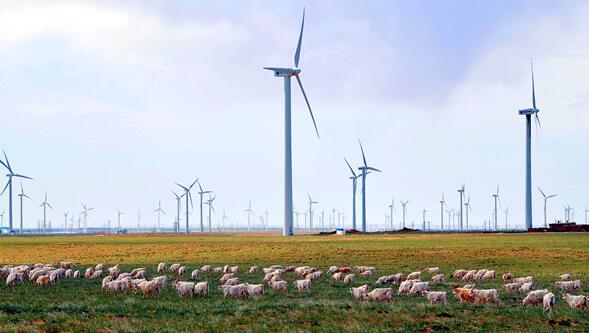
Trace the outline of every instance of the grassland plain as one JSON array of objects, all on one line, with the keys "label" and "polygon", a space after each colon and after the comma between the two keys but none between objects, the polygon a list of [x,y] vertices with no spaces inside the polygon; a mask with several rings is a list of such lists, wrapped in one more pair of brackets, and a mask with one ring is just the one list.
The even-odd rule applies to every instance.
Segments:
[{"label": "grassland plain", "polygon": [[[0,331],[59,331],[86,332],[155,331],[159,332],[200,331],[224,332],[241,331],[263,332],[290,331],[362,332],[371,331],[455,331],[510,332],[589,331],[589,311],[573,311],[562,301],[560,292],[556,292],[553,283],[560,274],[567,272],[583,280],[583,294],[589,294],[589,234],[444,234],[325,236],[308,235],[286,238],[275,235],[158,235],[47,237],[0,238],[0,264],[54,263],[60,260],[72,261],[80,269],[102,262],[108,265],[119,263],[125,271],[140,266],[148,268],[149,275],[154,276],[157,262],[182,262],[191,270],[205,264],[220,265],[229,264],[242,266],[241,279],[256,283],[262,279],[262,274],[248,275],[247,268],[251,265],[310,265],[325,270],[332,265],[368,265],[377,267],[377,275],[367,279],[357,278],[355,285],[368,283],[371,288],[379,275],[401,272],[406,273],[429,266],[438,266],[448,275],[456,268],[493,268],[499,273],[510,271],[518,275],[534,275],[537,288],[548,288],[557,294],[556,313],[546,316],[540,307],[525,309],[518,305],[524,295],[500,291],[501,305],[476,306],[459,304],[449,293],[449,306],[430,305],[421,297],[395,296],[391,304],[360,304],[352,300],[347,287],[326,277],[314,284],[310,292],[300,294],[291,288],[285,295],[269,291],[262,299],[242,301],[223,299],[217,290],[219,274],[204,274],[203,279],[210,281],[212,294],[205,298],[182,298],[170,287],[157,297],[150,299],[131,293],[113,295],[100,291],[100,281],[66,279],[50,288],[40,288],[29,283],[16,287],[0,286]],[[477,284],[479,288],[499,288],[503,282],[496,280]],[[434,285],[431,289],[451,292],[452,281]],[[296,278],[288,273],[285,278],[290,283]]]}]

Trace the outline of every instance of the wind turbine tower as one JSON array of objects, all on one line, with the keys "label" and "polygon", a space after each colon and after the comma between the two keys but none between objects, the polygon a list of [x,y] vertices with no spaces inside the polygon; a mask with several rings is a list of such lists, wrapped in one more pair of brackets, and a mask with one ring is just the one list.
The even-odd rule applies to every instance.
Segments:
[{"label": "wind turbine tower", "polygon": [[47,224],[46,223],[46,208],[48,207],[52,209],[54,208],[48,203],[47,198],[47,192],[45,192],[45,195],[44,200],[41,204],[40,207],[43,207],[43,230],[45,233]]},{"label": "wind turbine tower", "polygon": [[460,230],[463,231],[463,202],[465,189],[465,185],[463,183],[461,187],[461,188],[458,189],[458,191],[460,198],[460,205],[459,216]]},{"label": "wind turbine tower", "polygon": [[500,205],[499,192],[499,184],[497,187],[497,191],[496,193],[492,195],[494,199],[494,227],[496,231],[498,228],[497,220],[498,216],[498,202]]},{"label": "wind turbine tower", "polygon": [[6,185],[0,194],[4,194],[4,193],[8,187],[9,193],[9,221],[8,232],[11,236],[13,232],[13,203],[12,205],[13,194],[12,187],[13,183],[13,179],[16,178],[28,179],[33,180],[30,177],[23,175],[15,173],[13,171],[5,152],[3,152],[5,158],[5,162],[0,161],[0,163],[10,172],[6,176],[8,177],[8,181]]},{"label": "wind turbine tower", "polygon": [[320,202],[313,201],[309,193],[308,194],[307,192],[309,201],[308,200],[309,208],[309,229],[312,230],[313,230],[313,206],[314,204],[318,204]]},{"label": "wind turbine tower", "polygon": [[542,191],[540,187],[538,187],[539,190],[544,199],[544,210],[543,208],[544,214],[544,227],[546,228],[548,227],[547,220],[547,203],[548,199],[549,199],[558,195],[558,194],[547,195]]},{"label": "wind turbine tower", "polygon": [[441,231],[445,230],[444,229],[444,208],[446,205],[444,197],[444,195],[442,192],[442,197],[440,201],[439,202],[441,206]]},{"label": "wind turbine tower", "polygon": [[22,185],[22,182],[21,184],[21,192],[22,193],[18,194],[20,201],[20,234],[23,234],[23,197],[30,199],[24,192]]},{"label": "wind turbine tower", "polygon": [[352,180],[352,187],[353,191],[352,198],[352,229],[357,230],[356,223],[356,201],[357,183],[357,179],[362,175],[357,175],[354,171],[349,162],[344,158],[345,161],[351,172],[352,176],[348,178]]},{"label": "wind turbine tower", "polygon": [[358,168],[361,172],[362,180],[362,231],[366,233],[366,177],[370,170],[371,171],[382,172],[374,167],[368,167],[367,163],[362,145],[360,141],[359,142],[362,154],[364,165]]},{"label": "wind turbine tower", "polygon": [[161,208],[161,200],[159,200],[157,209],[154,210],[154,213],[157,213],[157,232],[159,233],[161,230],[160,215],[162,214],[166,215],[165,211]]},{"label": "wind turbine tower", "polygon": [[405,201],[406,202],[401,201],[401,202],[403,214],[403,228],[405,228],[406,216],[406,207],[409,201],[409,200]]},{"label": "wind turbine tower", "polygon": [[[189,201],[191,206],[192,206],[192,198],[190,190],[191,190],[194,185],[198,182],[198,177],[188,188],[177,183],[175,184],[183,189],[184,189],[186,198],[186,234],[190,234],[189,223]],[[202,223],[201,225],[201,232],[202,230]]]}]

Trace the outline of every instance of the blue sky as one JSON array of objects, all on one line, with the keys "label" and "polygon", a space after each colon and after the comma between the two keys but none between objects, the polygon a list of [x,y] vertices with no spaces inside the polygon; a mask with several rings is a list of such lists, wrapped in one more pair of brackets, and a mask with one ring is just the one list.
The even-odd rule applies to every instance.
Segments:
[{"label": "blue sky", "polygon": [[[271,225],[280,226],[282,213],[283,124],[282,83],[260,67],[291,65],[303,6],[308,10],[301,58],[302,78],[317,119],[322,140],[317,141],[300,92],[293,90],[293,135],[295,207],[304,210],[307,190],[319,203],[318,210],[340,209],[350,218],[350,185],[343,155],[358,166],[361,159],[357,139],[363,140],[369,162],[385,172],[368,178],[369,225],[382,224],[390,199],[409,200],[408,221],[421,221],[421,209],[426,208],[433,227],[439,225],[439,196],[445,191],[450,209],[458,207],[457,187],[464,181],[472,202],[471,224],[479,225],[492,214],[492,193],[500,182],[503,208],[510,207],[510,225],[523,227],[524,121],[516,111],[531,104],[529,60],[533,55],[542,128],[533,140],[534,185],[560,195],[549,204],[549,219],[563,217],[562,204],[575,206],[577,220],[582,221],[587,197],[587,154],[589,118],[584,106],[589,94],[586,77],[589,72],[589,5],[582,1],[374,1],[274,2],[268,1],[228,2],[208,1],[96,2],[74,1],[0,1],[0,148],[5,149],[15,169],[36,179],[23,185],[33,200],[26,204],[26,226],[35,226],[42,213],[38,207],[46,189],[54,208],[50,218],[60,226],[64,210],[79,214],[81,200],[96,208],[88,222],[96,226],[116,219],[117,208],[127,212],[122,224],[136,226],[136,214],[141,209],[145,224],[154,224],[157,203],[161,198],[167,226],[172,224],[175,203],[170,191],[176,182],[186,183],[199,176],[204,186],[217,192],[217,214],[225,210],[230,221],[243,223],[249,199],[258,213],[269,210]],[[542,202],[534,190],[534,224],[540,225]],[[7,209],[7,197],[0,198],[1,209]],[[401,220],[399,207],[394,221]]]}]

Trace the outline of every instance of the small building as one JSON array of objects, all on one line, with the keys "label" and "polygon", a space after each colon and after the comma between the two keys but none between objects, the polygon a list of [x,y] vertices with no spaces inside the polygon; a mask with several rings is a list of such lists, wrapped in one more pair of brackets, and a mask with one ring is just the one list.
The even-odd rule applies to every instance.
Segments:
[{"label": "small building", "polygon": [[114,234],[127,234],[128,232],[129,231],[125,228],[116,228],[118,229],[114,229]]},{"label": "small building", "polygon": [[336,235],[346,235],[346,230],[343,228],[336,228]]}]

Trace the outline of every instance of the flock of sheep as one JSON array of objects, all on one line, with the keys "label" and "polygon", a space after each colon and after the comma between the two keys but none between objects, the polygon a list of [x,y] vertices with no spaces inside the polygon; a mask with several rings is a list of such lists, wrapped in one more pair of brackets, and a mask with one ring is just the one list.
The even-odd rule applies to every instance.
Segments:
[{"label": "flock of sheep", "polygon": [[[324,273],[316,268],[308,266],[297,267],[293,266],[286,267],[275,265],[260,269],[265,273],[261,284],[252,284],[240,281],[238,276],[239,266],[214,267],[207,265],[191,271],[189,281],[180,281],[187,273],[187,268],[179,264],[168,265],[160,262],[156,271],[160,275],[148,280],[146,268],[136,268],[129,272],[124,272],[116,265],[108,268],[102,263],[84,270],[83,278],[91,280],[102,279],[101,289],[106,292],[119,293],[130,290],[140,293],[145,297],[151,297],[160,293],[168,284],[168,276],[164,273],[172,271],[174,278],[171,284],[177,291],[180,296],[194,297],[198,295],[209,296],[209,281],[198,282],[202,273],[216,273],[220,275],[219,290],[225,298],[229,297],[239,299],[254,298],[264,296],[264,285],[277,292],[284,292],[288,290],[288,283],[283,279],[286,273],[294,274],[300,278],[292,283],[297,292],[304,292],[311,289],[312,284],[323,277]],[[446,281],[446,277],[437,266],[423,270],[431,275],[431,281],[425,281],[421,271],[414,272],[405,276],[401,273],[379,277],[375,284],[380,287],[369,290],[367,284],[349,289],[353,299],[362,302],[391,302],[393,297],[393,289],[384,285],[398,285],[397,295],[423,296],[432,304],[448,304],[446,291],[434,291],[429,288]],[[57,265],[43,264],[13,266],[9,265],[0,268],[0,278],[5,280],[7,286],[15,286],[23,283],[27,280],[39,286],[50,286],[65,278],[82,278],[81,274],[71,262],[60,261]],[[455,285],[452,292],[461,304],[484,304],[489,303],[500,304],[499,289],[477,289],[475,282],[496,279],[496,272],[492,270],[466,270],[460,269],[453,272],[449,278],[466,283],[461,287]],[[503,286],[504,292],[513,292],[528,293],[521,302],[521,306],[543,305],[544,310],[549,313],[553,311],[556,298],[548,289],[533,290],[534,280],[532,276],[516,277],[511,273],[504,273],[502,279],[506,282]],[[554,286],[564,292],[563,299],[572,309],[589,309],[588,295],[573,295],[567,292],[581,290],[581,280],[572,280],[571,274],[562,274]],[[331,266],[324,274],[339,282],[348,285],[355,283],[355,272],[363,279],[367,279],[376,273],[376,268],[367,266],[345,267]],[[249,275],[257,274],[260,270],[259,266],[251,266],[248,271]]]}]

